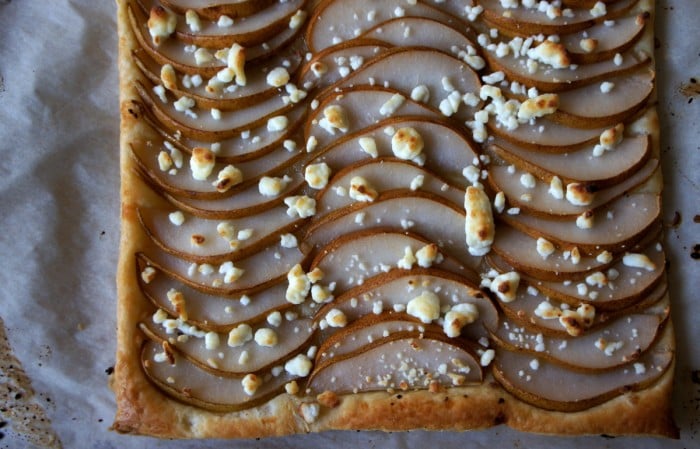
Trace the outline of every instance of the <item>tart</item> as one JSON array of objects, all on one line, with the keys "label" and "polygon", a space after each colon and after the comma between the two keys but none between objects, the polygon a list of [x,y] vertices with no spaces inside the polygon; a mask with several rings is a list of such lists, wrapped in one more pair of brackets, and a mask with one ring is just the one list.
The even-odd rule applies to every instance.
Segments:
[{"label": "tart", "polygon": [[250,438],[339,429],[378,430],[472,430],[503,424],[522,431],[561,435],[608,434],[679,436],[670,413],[675,347],[662,244],[659,133],[654,85],[653,34],[654,5],[652,0],[568,1],[505,0],[376,2],[368,0],[118,0],[121,123],[122,231],[118,277],[118,354],[113,387],[118,401],[114,430],[167,438]]}]

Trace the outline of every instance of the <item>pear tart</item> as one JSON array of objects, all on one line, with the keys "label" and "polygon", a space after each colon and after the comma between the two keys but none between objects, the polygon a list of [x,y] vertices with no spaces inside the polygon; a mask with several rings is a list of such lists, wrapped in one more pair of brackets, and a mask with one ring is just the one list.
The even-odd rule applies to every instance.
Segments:
[{"label": "pear tart", "polygon": [[662,243],[660,155],[653,54],[653,0],[420,0],[416,1],[324,0],[118,0],[121,103],[122,236],[118,277],[118,350],[114,387],[118,405],[115,430],[168,438],[251,438],[337,429],[478,429],[503,424],[528,432],[564,435],[605,434],[679,436],[670,414],[675,349]]}]

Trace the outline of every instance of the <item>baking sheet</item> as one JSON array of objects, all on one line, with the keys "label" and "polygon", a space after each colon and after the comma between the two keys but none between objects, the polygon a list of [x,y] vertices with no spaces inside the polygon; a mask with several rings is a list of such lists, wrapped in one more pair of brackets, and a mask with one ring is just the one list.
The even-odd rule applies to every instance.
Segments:
[{"label": "baking sheet", "polygon": [[[115,3],[108,0],[0,0],[0,225],[0,448],[46,447],[85,448],[179,448],[202,447],[201,442],[155,440],[150,438],[120,435],[109,430],[116,404],[107,385],[115,351],[115,277],[119,231],[118,120]],[[681,441],[596,437],[562,439],[522,434],[502,427],[480,432],[405,433],[337,432],[281,438],[265,441],[207,441],[206,447],[258,448],[272,445],[293,448],[339,447],[392,448],[424,447],[437,443],[442,447],[534,447],[543,448],[610,447],[670,448],[700,447],[700,379],[693,383],[692,372],[700,369],[700,353],[695,347],[700,338],[698,288],[700,284],[700,261],[690,257],[700,239],[700,123],[700,88],[700,30],[695,22],[700,15],[700,3],[695,0],[667,0],[658,2],[657,39],[659,102],[662,123],[665,188],[666,247],[670,261],[670,283],[679,349],[674,413],[681,430]]]}]

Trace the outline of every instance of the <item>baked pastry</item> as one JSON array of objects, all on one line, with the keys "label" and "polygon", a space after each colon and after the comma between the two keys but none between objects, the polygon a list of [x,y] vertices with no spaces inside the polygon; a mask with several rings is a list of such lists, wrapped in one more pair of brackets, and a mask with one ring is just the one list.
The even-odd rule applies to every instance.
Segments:
[{"label": "baked pastry", "polygon": [[117,397],[116,430],[165,437],[259,437],[331,429],[476,429],[501,424],[529,432],[560,434],[647,434],[678,437],[669,409],[675,351],[661,242],[659,144],[654,89],[652,1],[513,0],[373,2],[369,0],[269,1],[118,0],[121,97],[122,235],[119,266],[118,353],[113,386]]}]

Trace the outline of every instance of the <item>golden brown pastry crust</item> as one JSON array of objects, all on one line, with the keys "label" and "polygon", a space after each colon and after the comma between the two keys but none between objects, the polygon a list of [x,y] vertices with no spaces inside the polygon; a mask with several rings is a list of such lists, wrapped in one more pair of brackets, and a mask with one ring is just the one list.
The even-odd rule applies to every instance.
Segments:
[{"label": "golden brown pastry crust", "polygon": [[[143,338],[136,324],[151,314],[151,304],[143,298],[138,285],[134,254],[152,246],[140,225],[136,213],[137,207],[160,204],[163,200],[150,189],[137,174],[128,150],[128,142],[135,138],[143,138],[151,132],[139,120],[141,112],[132,100],[138,98],[132,82],[139,73],[131,61],[131,50],[137,47],[126,16],[126,0],[117,0],[118,7],[121,132],[121,235],[119,270],[117,274],[118,296],[118,352],[112,386],[117,398],[117,411],[113,426],[117,432],[149,435],[165,438],[243,438],[287,435],[311,431],[316,432],[332,429],[375,429],[388,431],[417,429],[448,430],[479,429],[504,424],[522,431],[561,435],[606,434],[612,435],[631,434],[657,435],[678,438],[678,430],[670,417],[673,368],[669,369],[653,386],[638,392],[631,392],[582,412],[570,413],[547,411],[522,402],[506,392],[489,376],[482,385],[447,389],[436,392],[364,393],[342,396],[338,407],[322,409],[319,418],[309,425],[300,412],[301,403],[314,400],[282,394],[265,405],[241,412],[217,413],[192,407],[169,398],[151,384],[141,368],[139,354]],[[653,136],[655,151],[658,155],[658,121],[653,109],[638,124]],[[653,52],[652,26],[648,26],[639,47]],[[660,187],[660,176],[650,183],[654,190]],[[640,6],[650,6],[652,0],[641,0]]]}]

